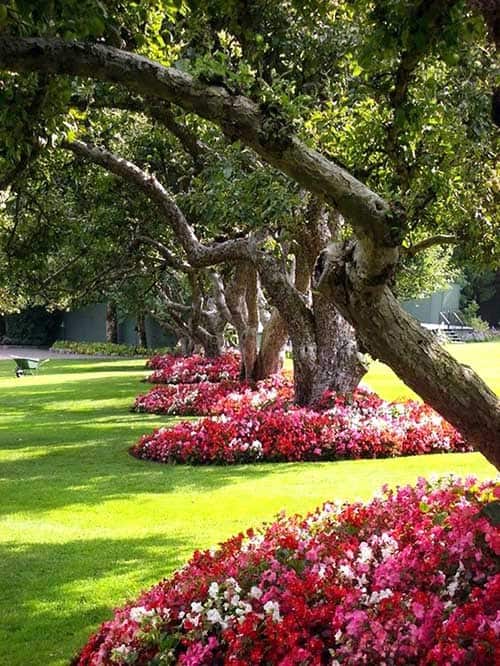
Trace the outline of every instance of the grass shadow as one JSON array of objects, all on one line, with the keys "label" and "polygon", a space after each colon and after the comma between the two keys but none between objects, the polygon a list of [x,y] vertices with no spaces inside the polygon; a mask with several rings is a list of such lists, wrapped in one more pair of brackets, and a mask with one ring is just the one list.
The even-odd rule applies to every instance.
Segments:
[{"label": "grass shadow", "polygon": [[[3,615],[0,632],[5,640],[0,640],[0,663],[12,665],[8,651],[12,639],[25,647],[17,654],[24,664],[43,663],[34,661],[34,655],[50,650],[52,658],[67,661],[103,620],[111,618],[113,606],[137,597],[139,590],[147,588],[185,562],[192,550],[181,538],[153,535],[144,538],[102,539],[80,539],[63,543],[22,543],[0,545],[0,572],[2,580],[8,582],[3,588],[2,595],[9,612]],[[100,598],[96,599],[93,593],[96,579],[102,583]],[[65,638],[59,643],[46,644],[48,637],[54,634]],[[124,578],[128,581],[128,589],[119,589]],[[34,625],[38,628],[36,634],[31,630]],[[111,597],[115,599],[115,603],[108,603]]]}]

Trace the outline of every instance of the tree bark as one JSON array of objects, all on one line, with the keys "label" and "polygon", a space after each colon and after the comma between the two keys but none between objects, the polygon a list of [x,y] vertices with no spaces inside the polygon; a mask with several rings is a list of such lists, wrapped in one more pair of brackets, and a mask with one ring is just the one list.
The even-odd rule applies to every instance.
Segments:
[{"label": "tree bark", "polygon": [[[274,258],[264,253],[257,253],[256,260],[261,279],[270,300],[287,323],[287,328],[292,344],[294,368],[294,382],[295,402],[300,405],[309,405],[318,399],[324,391],[328,389],[339,392],[348,392],[353,390],[366,372],[366,368],[359,361],[355,334],[353,329],[345,320],[335,307],[330,297],[319,294],[314,295],[312,307],[307,305],[305,295],[289,283],[288,279],[280,270]],[[299,254],[296,275],[302,287],[308,287],[310,280],[310,269],[304,263],[305,257]]]},{"label": "tree bark", "polygon": [[340,393],[350,393],[356,388],[368,369],[361,360],[354,328],[348,322],[340,313],[331,300],[318,295],[314,299],[314,306],[317,346],[317,367],[311,391],[311,401],[315,402],[325,390],[333,390]]},{"label": "tree bark", "polygon": [[186,336],[180,336],[178,342],[178,343],[182,357],[187,357],[193,355],[195,351],[195,345],[193,341],[190,337]]},{"label": "tree bark", "polygon": [[257,272],[253,264],[248,263],[246,290],[245,291],[245,302],[247,315],[246,328],[242,343],[242,357],[245,369],[245,374],[247,379],[255,379],[255,367],[258,349],[258,342],[257,338],[259,323],[258,298],[258,281]]},{"label": "tree bark", "polygon": [[261,315],[259,308],[259,288],[258,272],[254,264],[249,260],[236,262],[233,275],[224,288],[219,281],[219,291],[224,290],[224,301],[227,307],[230,321],[237,333],[242,362],[241,367],[241,378],[250,381],[257,381],[265,379],[271,375],[276,373],[282,368],[281,352],[288,338],[288,332],[284,321],[275,307],[268,321],[264,324],[260,344],[258,344],[258,331]]},{"label": "tree bark", "polygon": [[314,318],[300,335],[294,330],[291,335],[294,364],[294,380],[295,402],[300,405],[310,405],[317,401],[327,389],[340,393],[353,392],[368,369],[360,362],[354,329],[328,300],[317,298],[314,310]]},{"label": "tree bark", "polygon": [[[313,291],[310,306],[312,319],[303,322],[308,332],[306,336],[301,336],[298,331],[294,331],[291,337],[294,354],[294,370],[296,401],[300,404],[308,405],[317,401],[327,389],[340,393],[351,393],[358,385],[367,370],[360,359],[355,331],[335,306],[331,293],[327,295]],[[295,234],[296,247],[295,286],[301,293],[309,294],[317,256],[322,252],[331,240],[333,234],[338,235],[339,216],[336,212],[327,215],[322,199],[311,196],[304,212],[304,223],[297,228]]]},{"label": "tree bark", "polygon": [[337,260],[335,269],[331,271],[323,285],[318,285],[323,291],[331,289],[331,296],[344,316],[355,328],[357,334],[365,349],[375,358],[387,364],[402,380],[463,434],[466,440],[485,455],[490,462],[500,469],[500,403],[495,394],[469,366],[460,363],[449,354],[426,329],[402,308],[389,288],[385,285],[372,287],[357,283],[355,277],[355,265],[350,269]]},{"label": "tree bark", "polygon": [[136,329],[138,337],[139,346],[146,348],[148,347],[147,333],[145,313],[140,311],[137,316]]},{"label": "tree bark", "polygon": [[289,337],[288,330],[285,322],[277,309],[273,307],[271,316],[263,328],[259,351],[255,362],[254,377],[256,381],[264,379],[280,371],[283,365],[283,349]]},{"label": "tree bark", "polygon": [[111,301],[106,304],[106,341],[109,343],[118,343],[118,324],[117,311],[116,304]]}]

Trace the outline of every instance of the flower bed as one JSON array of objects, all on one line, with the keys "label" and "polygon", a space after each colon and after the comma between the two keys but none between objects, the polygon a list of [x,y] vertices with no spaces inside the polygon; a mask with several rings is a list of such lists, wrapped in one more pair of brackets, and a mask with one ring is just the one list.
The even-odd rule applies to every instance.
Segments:
[{"label": "flower bed", "polygon": [[304,519],[282,517],[262,531],[242,533],[221,545],[219,549],[195,553],[188,565],[120,610],[92,636],[75,661],[74,666],[177,664],[193,666],[227,664],[307,665],[412,664],[431,665],[468,664],[492,666],[500,653],[500,576],[499,571],[500,535],[482,512],[484,504],[500,494],[498,485],[448,478],[431,484],[421,478],[415,488],[408,486],[393,492],[388,490],[368,504],[326,505]]},{"label": "flower bed", "polygon": [[286,407],[280,401],[263,408],[246,403],[215,418],[205,418],[197,422],[182,422],[170,428],[161,428],[143,436],[131,450],[132,454],[139,458],[169,463],[210,464],[233,464],[268,461],[285,462],[388,457],[442,452],[471,450],[456,430],[429,407],[418,402],[389,403],[372,394],[358,390],[351,397],[329,394],[322,399],[323,412],[290,406]]},{"label": "flower bed", "polygon": [[229,352],[215,358],[209,358],[198,355],[193,355],[189,357],[181,357],[170,354],[159,356],[153,356],[147,363],[147,367],[155,371],[147,378],[150,383],[181,384],[195,383],[204,381],[211,382],[218,382],[228,380],[238,381],[240,370],[240,360],[237,354]]},{"label": "flower bed", "polygon": [[293,382],[277,375],[252,386],[244,382],[227,381],[217,382],[203,382],[187,384],[170,384],[154,387],[148,393],[137,397],[132,407],[132,411],[161,414],[176,415],[194,415],[198,416],[217,415],[233,411],[247,406],[262,407],[271,404],[283,406],[293,400]]}]

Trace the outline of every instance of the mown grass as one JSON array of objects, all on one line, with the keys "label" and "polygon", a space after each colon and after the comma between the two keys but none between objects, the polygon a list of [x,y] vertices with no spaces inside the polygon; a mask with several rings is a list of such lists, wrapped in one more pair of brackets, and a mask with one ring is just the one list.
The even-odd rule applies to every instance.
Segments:
[{"label": "mown grass", "polygon": [[[489,477],[496,473],[480,454],[444,455],[400,459],[310,464],[274,464],[217,468],[171,467],[138,461],[127,454],[127,449],[141,434],[166,421],[154,416],[130,414],[128,407],[136,393],[148,388],[138,382],[144,374],[143,361],[95,361],[59,360],[50,362],[37,377],[13,378],[13,362],[0,362],[0,579],[3,585],[0,600],[0,663],[7,666],[64,664],[113,608],[168,574],[187,560],[194,549],[210,546],[236,532],[270,519],[281,509],[302,513],[331,498],[368,498],[384,483],[395,484],[410,482],[420,475],[451,472]],[[454,353],[473,366],[499,391],[500,344],[453,346]],[[409,390],[395,382],[387,369],[375,364],[367,381],[385,397],[404,396]]]}]

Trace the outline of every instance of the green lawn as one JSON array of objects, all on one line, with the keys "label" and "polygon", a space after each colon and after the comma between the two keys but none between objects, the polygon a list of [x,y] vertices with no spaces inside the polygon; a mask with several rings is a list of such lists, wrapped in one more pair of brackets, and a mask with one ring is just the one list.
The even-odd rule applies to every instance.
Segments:
[{"label": "green lawn", "polygon": [[[385,482],[394,484],[413,481],[417,476],[434,472],[473,473],[485,479],[496,472],[479,454],[446,455],[385,460],[305,464],[260,465],[219,468],[170,467],[138,461],[127,455],[127,449],[142,433],[163,422],[159,417],[131,414],[126,410],[136,394],[147,387],[138,383],[144,373],[142,361],[89,361],[63,360],[50,362],[38,377],[14,379],[12,361],[0,362],[0,577],[2,588],[0,599],[0,664],[8,666],[64,664],[112,609],[183,564],[195,548],[210,546],[240,530],[272,518],[281,509],[304,512],[331,498],[367,498]],[[500,343],[453,346],[460,359],[476,367],[490,384],[500,392]],[[367,381],[387,397],[409,394],[403,385],[398,385],[384,367],[375,364]]]}]

